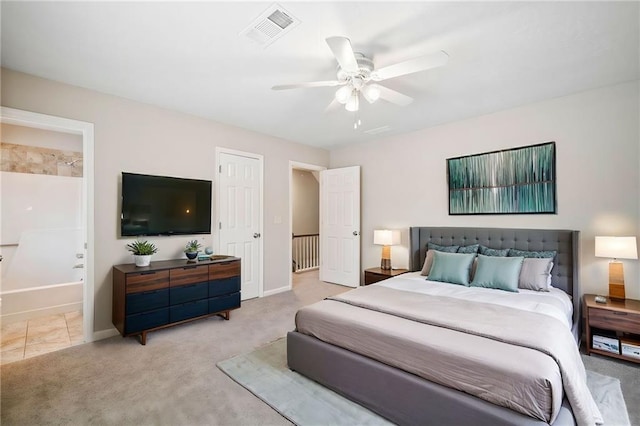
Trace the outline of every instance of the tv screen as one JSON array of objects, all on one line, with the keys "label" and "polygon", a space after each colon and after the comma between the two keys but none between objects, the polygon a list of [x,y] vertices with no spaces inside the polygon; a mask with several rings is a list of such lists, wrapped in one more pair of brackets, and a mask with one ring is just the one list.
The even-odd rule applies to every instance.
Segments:
[{"label": "tv screen", "polygon": [[146,175],[122,172],[122,181],[121,236],[202,234],[211,232],[212,181]]}]

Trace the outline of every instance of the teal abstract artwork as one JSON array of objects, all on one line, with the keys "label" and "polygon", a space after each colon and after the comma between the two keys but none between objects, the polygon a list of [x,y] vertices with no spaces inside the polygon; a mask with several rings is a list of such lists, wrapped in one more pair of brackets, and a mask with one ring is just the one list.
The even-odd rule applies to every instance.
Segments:
[{"label": "teal abstract artwork", "polygon": [[447,169],[449,188],[449,215],[484,214],[556,214],[556,146],[555,141],[534,145],[447,159]]}]

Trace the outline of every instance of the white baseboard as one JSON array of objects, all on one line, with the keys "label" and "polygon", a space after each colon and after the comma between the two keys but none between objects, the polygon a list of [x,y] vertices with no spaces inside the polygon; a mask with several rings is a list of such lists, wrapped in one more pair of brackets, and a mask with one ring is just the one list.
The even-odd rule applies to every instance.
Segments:
[{"label": "white baseboard", "polygon": [[120,334],[116,328],[111,328],[109,329],[97,331],[94,331],[93,336],[93,341],[101,340],[115,336]]},{"label": "white baseboard", "polygon": [[290,290],[289,286],[285,286],[276,289],[265,291],[263,293],[263,297],[266,297],[280,293],[285,292]]}]

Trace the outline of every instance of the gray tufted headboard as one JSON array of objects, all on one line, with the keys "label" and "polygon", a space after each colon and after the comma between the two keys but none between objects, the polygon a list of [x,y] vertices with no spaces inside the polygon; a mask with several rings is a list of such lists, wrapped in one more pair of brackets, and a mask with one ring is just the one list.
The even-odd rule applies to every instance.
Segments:
[{"label": "gray tufted headboard", "polygon": [[427,243],[431,242],[440,245],[465,245],[479,244],[492,248],[500,249],[509,248],[534,251],[543,250],[555,250],[557,253],[552,271],[552,286],[561,289],[573,297],[573,307],[574,337],[579,336],[580,310],[580,296],[578,272],[579,256],[579,231],[567,230],[484,228],[438,227],[410,227],[410,271],[421,271],[427,251]]}]

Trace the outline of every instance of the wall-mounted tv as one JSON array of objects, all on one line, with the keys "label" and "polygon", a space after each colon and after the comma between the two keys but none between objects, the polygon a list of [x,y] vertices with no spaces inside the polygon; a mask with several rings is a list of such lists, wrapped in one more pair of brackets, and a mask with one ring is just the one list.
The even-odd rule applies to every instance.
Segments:
[{"label": "wall-mounted tv", "polygon": [[122,172],[122,183],[121,236],[164,235],[206,234],[211,233],[212,185],[212,181],[138,174]]}]

